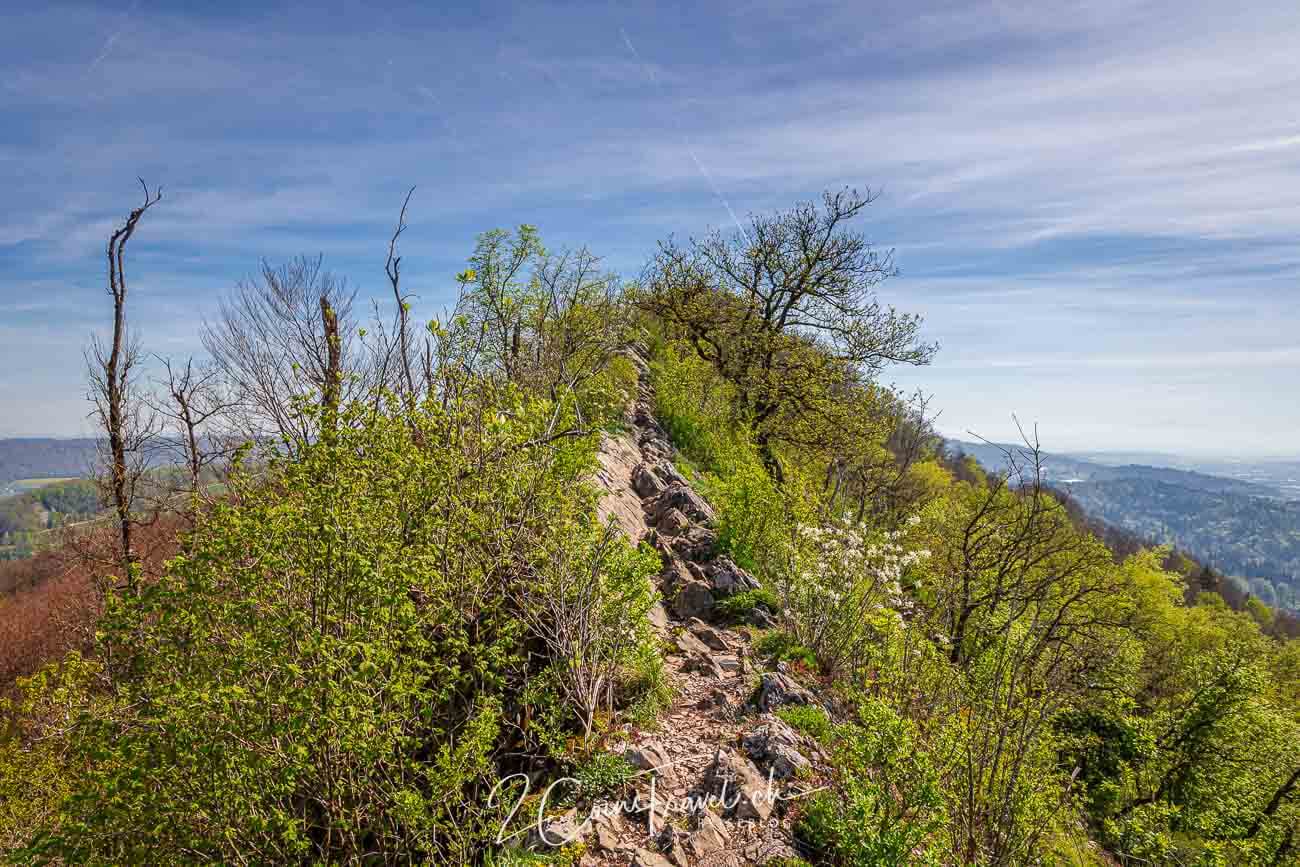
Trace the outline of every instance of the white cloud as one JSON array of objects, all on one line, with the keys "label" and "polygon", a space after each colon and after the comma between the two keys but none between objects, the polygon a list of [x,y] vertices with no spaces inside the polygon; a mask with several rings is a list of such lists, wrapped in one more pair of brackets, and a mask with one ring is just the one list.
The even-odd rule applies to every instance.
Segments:
[{"label": "white cloud", "polygon": [[[650,7],[519,7],[471,17],[408,14],[304,16],[269,4],[250,22],[137,8],[131,15],[49,6],[8,13],[0,44],[0,105],[11,128],[0,155],[7,196],[0,218],[0,309],[9,318],[77,306],[99,279],[102,239],[136,197],[135,174],[165,185],[166,196],[132,249],[153,307],[140,312],[158,334],[182,341],[184,329],[167,329],[175,299],[208,298],[266,256],[320,250],[366,285],[402,190],[420,184],[407,268],[432,303],[479,230],[530,219],[551,237],[588,242],[633,272],[657,237],[731,223],[727,211],[780,207],[830,184],[884,184],[869,230],[879,242],[899,245],[904,278],[885,287],[886,298],[922,312],[945,347],[939,366],[925,372],[954,412],[981,412],[953,377],[1000,371],[1003,392],[1033,387],[1057,420],[1096,437],[1088,411],[1019,372],[1046,369],[1103,406],[1131,416],[1162,375],[1220,367],[1244,382],[1284,383],[1294,374],[1300,230],[1300,67],[1294,60],[1300,8],[1289,2],[990,2],[861,7],[857,4],[751,3],[675,17]],[[1265,404],[1249,410],[1262,426],[1283,430],[1295,417]],[[76,357],[80,335],[68,331],[63,354]],[[1205,385],[1207,399],[1225,398],[1221,380]]]}]

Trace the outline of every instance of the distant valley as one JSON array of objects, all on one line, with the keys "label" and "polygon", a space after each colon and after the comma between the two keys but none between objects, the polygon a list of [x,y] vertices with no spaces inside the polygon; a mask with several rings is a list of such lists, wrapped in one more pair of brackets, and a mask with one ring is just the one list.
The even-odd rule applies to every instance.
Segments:
[{"label": "distant valley", "polygon": [[33,486],[23,482],[30,480],[84,477],[89,473],[95,456],[96,440],[89,438],[0,438],[0,496],[22,493]]},{"label": "distant valley", "polygon": [[[1300,608],[1300,495],[1294,480],[1300,476],[1300,461],[1232,462],[1195,462],[1196,469],[1114,462],[1130,456],[1044,454],[1044,475],[1049,484],[1067,493],[1090,516],[1157,542],[1175,544],[1226,574],[1240,577],[1248,590],[1268,604],[1294,609]],[[1006,467],[1009,446],[952,441],[949,448],[972,456],[984,467],[997,471]],[[1230,476],[1201,471],[1208,468],[1237,470]],[[1173,456],[1132,455],[1167,460]]]}]

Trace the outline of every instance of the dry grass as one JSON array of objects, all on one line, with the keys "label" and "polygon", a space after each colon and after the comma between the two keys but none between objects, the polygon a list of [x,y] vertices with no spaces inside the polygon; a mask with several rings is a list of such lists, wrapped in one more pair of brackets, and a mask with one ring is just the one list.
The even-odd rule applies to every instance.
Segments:
[{"label": "dry grass", "polygon": [[[102,525],[65,540],[64,544],[24,560],[0,562],[0,694],[6,692],[16,679],[29,675],[71,649],[86,649],[92,641],[94,626],[101,609],[103,579],[115,571],[107,565],[114,541],[110,526]],[[143,565],[146,576],[157,574],[165,561],[177,552],[182,522],[178,519],[161,520],[141,532],[140,550],[145,552]]]}]

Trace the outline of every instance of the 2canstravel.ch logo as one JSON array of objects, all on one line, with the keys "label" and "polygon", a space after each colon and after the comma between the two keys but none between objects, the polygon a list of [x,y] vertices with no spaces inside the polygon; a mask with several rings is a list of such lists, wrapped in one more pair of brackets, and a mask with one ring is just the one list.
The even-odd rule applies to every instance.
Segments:
[{"label": "2canstravel.ch logo", "polygon": [[[535,818],[521,816],[522,805],[531,793],[531,781],[526,773],[513,774],[499,780],[488,795],[488,807],[493,808],[502,802],[503,790],[516,781],[523,783],[497,833],[496,842],[500,845],[533,832],[542,843],[551,847],[563,846],[579,838],[588,827],[604,818],[645,813],[649,832],[652,837],[657,833],[656,820],[671,815],[693,815],[713,808],[725,813],[738,806],[743,798],[759,799],[770,806],[782,801],[792,801],[823,791],[823,787],[789,793],[778,793],[772,770],[768,774],[762,792],[744,792],[724,776],[717,790],[681,796],[663,796],[658,787],[659,778],[674,767],[687,765],[687,760],[676,760],[640,771],[632,779],[647,781],[644,791],[638,786],[630,796],[621,800],[596,802],[582,821],[564,825],[547,822],[547,814],[552,804],[572,791],[580,783],[576,778],[566,777],[555,780],[543,790],[537,804]],[[522,827],[516,826],[516,818],[525,821]]]}]

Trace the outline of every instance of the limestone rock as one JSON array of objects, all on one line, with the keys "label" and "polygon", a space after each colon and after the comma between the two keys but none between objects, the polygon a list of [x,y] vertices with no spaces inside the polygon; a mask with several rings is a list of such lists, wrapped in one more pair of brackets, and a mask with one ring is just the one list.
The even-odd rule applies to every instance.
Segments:
[{"label": "limestone rock", "polygon": [[661,460],[655,466],[656,475],[667,485],[678,483],[682,485],[689,485],[685,478],[670,460]]},{"label": "limestone rock", "polygon": [[668,838],[661,840],[660,845],[663,850],[667,852],[671,862],[679,867],[688,867],[694,862],[688,857],[683,845],[685,835],[668,825],[662,837]]},{"label": "limestone rock", "polygon": [[708,710],[706,709],[720,708],[725,710],[732,708],[734,704],[727,692],[721,688],[715,687],[703,698],[696,702],[696,708]]},{"label": "limestone rock", "polygon": [[742,739],[742,744],[749,756],[770,769],[774,779],[789,779],[800,771],[810,767],[810,762],[800,751],[802,737],[782,720],[767,714],[762,725],[748,733]]},{"label": "limestone rock", "polygon": [[705,644],[690,631],[683,631],[675,637],[675,643],[678,649],[684,654],[688,656],[698,655],[709,656],[709,647]]},{"label": "limestone rock", "polygon": [[593,825],[597,844],[599,848],[612,852],[631,847],[622,841],[627,825],[619,814],[608,815],[602,814],[593,819]]},{"label": "limestone rock", "polygon": [[718,592],[724,594],[731,594],[760,588],[760,584],[750,573],[738,566],[730,558],[718,557],[710,564],[707,573],[713,587]]},{"label": "limestone rock", "polygon": [[717,630],[697,618],[692,618],[687,627],[691,634],[706,646],[714,650],[723,651],[730,650],[729,646]]},{"label": "limestone rock", "polygon": [[778,859],[793,859],[798,857],[798,853],[788,844],[783,841],[770,837],[747,845],[743,851],[744,864],[765,864]]},{"label": "limestone rock", "polygon": [[659,425],[649,404],[644,402],[638,402],[635,411],[635,423],[638,427],[647,428]]},{"label": "limestone rock", "polygon": [[762,675],[756,702],[761,711],[767,712],[783,705],[792,704],[808,705],[817,703],[812,693],[795,681],[788,675],[778,672],[766,672]]},{"label": "limestone rock", "polygon": [[735,818],[739,820],[751,819],[765,822],[771,814],[774,802],[768,782],[748,759],[728,749],[720,749],[710,773],[710,781],[713,791],[718,794],[724,805],[734,810]]},{"label": "limestone rock", "polygon": [[643,771],[653,771],[657,777],[666,779],[673,776],[671,760],[663,746],[656,742],[651,741],[635,746],[629,747],[624,753],[624,758],[635,767]]},{"label": "limestone rock", "polygon": [[577,840],[585,833],[590,831],[590,825],[586,821],[579,827],[576,809],[571,809],[561,815],[545,819],[530,831],[527,845],[529,849],[536,851],[554,847],[560,847]]},{"label": "limestone rock", "polygon": [[667,486],[664,492],[657,497],[654,503],[654,514],[657,520],[671,509],[678,509],[694,521],[712,523],[716,516],[710,505],[690,487],[683,482],[674,482]]},{"label": "limestone rock", "polygon": [[710,558],[717,544],[717,534],[707,528],[698,526],[690,526],[669,542],[674,552],[688,560],[706,560]]},{"label": "limestone rock", "polygon": [[646,616],[656,631],[663,632],[668,629],[668,616],[666,610],[661,602],[656,601],[651,607]]},{"label": "limestone rock", "polygon": [[714,661],[718,667],[726,674],[731,675],[742,674],[744,671],[744,666],[742,661],[739,657],[729,654],[720,654],[714,656]]},{"label": "limestone rock", "polygon": [[643,503],[633,490],[631,479],[634,469],[641,461],[639,450],[628,434],[602,436],[597,453],[598,465],[595,480],[603,492],[597,504],[598,515],[602,521],[613,519],[628,538],[635,543],[644,537],[648,529]]},{"label": "limestone rock", "polygon": [[691,527],[690,519],[678,509],[674,508],[669,510],[658,518],[656,529],[660,532],[672,536],[682,533]]},{"label": "limestone rock", "polygon": [[688,567],[688,564],[677,557],[668,549],[669,560],[660,573],[661,579],[664,589],[670,593],[674,592],[681,587],[692,582],[698,581]]},{"label": "limestone rock", "polygon": [[683,845],[689,858],[694,862],[705,858],[724,849],[728,843],[729,836],[721,819],[711,812],[705,810],[701,815],[699,828],[687,838]]},{"label": "limestone rock", "polygon": [[706,652],[692,654],[684,665],[682,670],[699,672],[720,680],[726,677],[726,673],[711,654]]},{"label": "limestone rock", "polygon": [[682,620],[688,620],[694,617],[701,617],[708,614],[714,606],[714,599],[710,587],[706,584],[693,579],[676,587],[670,607],[672,613]]},{"label": "limestone rock", "polygon": [[658,854],[639,847],[634,850],[632,861],[633,867],[674,867],[666,858]]},{"label": "limestone rock", "polygon": [[655,472],[643,463],[636,466],[632,473],[631,479],[635,490],[641,498],[652,498],[661,494],[666,487]]}]

